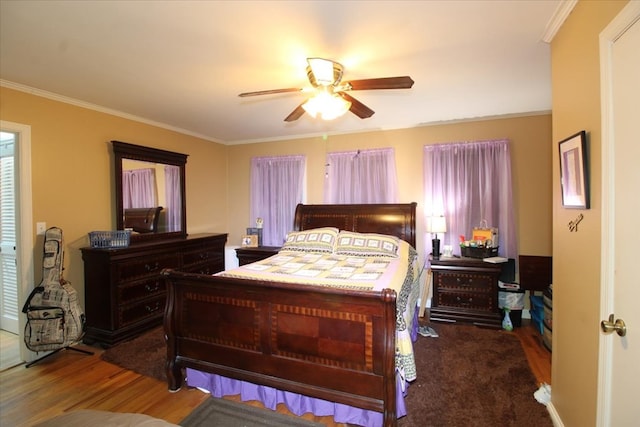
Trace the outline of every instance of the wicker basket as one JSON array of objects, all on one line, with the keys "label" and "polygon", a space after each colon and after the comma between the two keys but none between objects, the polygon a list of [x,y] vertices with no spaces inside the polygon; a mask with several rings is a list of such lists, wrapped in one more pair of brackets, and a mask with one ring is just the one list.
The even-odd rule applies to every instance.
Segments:
[{"label": "wicker basket", "polygon": [[129,247],[131,231],[129,230],[119,230],[117,231],[93,231],[89,233],[90,246],[93,248],[124,248]]},{"label": "wicker basket", "polygon": [[461,246],[461,255],[464,257],[476,258],[481,259],[493,257],[498,256],[498,247],[491,248],[479,247],[469,247]]}]

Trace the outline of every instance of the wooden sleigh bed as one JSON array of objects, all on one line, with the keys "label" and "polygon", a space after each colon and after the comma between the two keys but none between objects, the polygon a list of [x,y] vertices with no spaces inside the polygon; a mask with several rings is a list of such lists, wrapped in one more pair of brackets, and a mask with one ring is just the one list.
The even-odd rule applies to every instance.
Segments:
[{"label": "wooden sleigh bed", "polygon": [[[183,273],[166,269],[163,273],[166,280],[168,295],[164,322],[167,344],[166,371],[170,390],[178,390],[183,384],[185,367],[192,369],[382,413],[383,425],[390,426],[397,424],[396,401],[396,292],[389,289],[378,291],[349,290],[289,283]],[[335,227],[341,230],[392,235],[404,240],[415,248],[416,203],[404,204],[334,205],[297,205],[294,230],[306,230],[323,227]]]}]

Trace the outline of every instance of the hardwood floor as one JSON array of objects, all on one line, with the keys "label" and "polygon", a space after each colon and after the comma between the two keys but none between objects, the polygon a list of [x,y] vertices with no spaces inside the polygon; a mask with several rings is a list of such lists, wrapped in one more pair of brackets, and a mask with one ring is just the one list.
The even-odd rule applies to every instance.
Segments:
[{"label": "hardwood floor", "polygon": [[[207,394],[195,389],[184,388],[175,393],[170,393],[165,383],[124,369],[100,360],[101,350],[80,344],[77,348],[88,349],[96,353],[92,356],[70,351],[64,351],[29,368],[20,365],[0,372],[0,426],[30,426],[55,416],[78,409],[93,409],[120,412],[142,413],[174,423],[178,423],[207,398]],[[520,339],[532,370],[539,383],[551,384],[551,354],[542,345],[539,333],[523,319],[523,327],[515,329],[513,333]],[[328,426],[346,426],[334,422],[331,417],[316,417],[306,413],[303,418],[320,422]],[[288,413],[287,409],[280,405],[277,412]],[[254,406],[262,406],[257,402],[248,402]],[[238,402],[238,396],[229,398]]]},{"label": "hardwood floor", "polygon": [[513,333],[517,335],[520,340],[528,360],[529,365],[536,378],[538,385],[545,383],[551,386],[551,352],[546,349],[542,343],[542,336],[536,328],[530,324],[530,319],[522,319],[522,327],[514,329]]},{"label": "hardwood floor", "polygon": [[21,363],[19,347],[19,336],[15,334],[2,330],[0,330],[0,371],[11,367]]}]

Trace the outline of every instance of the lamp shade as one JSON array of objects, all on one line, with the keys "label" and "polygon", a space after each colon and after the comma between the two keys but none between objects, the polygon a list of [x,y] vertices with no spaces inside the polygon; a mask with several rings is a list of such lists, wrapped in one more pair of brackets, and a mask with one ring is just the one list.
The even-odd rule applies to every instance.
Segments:
[{"label": "lamp shade", "polygon": [[444,233],[447,231],[446,224],[446,220],[444,216],[434,216],[430,217],[427,217],[426,227],[426,231],[432,233]]},{"label": "lamp shade", "polygon": [[305,102],[302,106],[303,109],[314,118],[319,115],[324,120],[332,120],[346,113],[351,106],[352,103],[335,94],[331,94],[323,91],[314,97]]}]

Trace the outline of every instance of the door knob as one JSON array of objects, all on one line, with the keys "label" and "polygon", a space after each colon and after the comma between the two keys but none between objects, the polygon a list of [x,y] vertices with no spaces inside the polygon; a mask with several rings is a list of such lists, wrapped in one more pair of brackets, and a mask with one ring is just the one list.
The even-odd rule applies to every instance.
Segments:
[{"label": "door knob", "polygon": [[615,331],[618,335],[622,337],[626,335],[626,327],[625,322],[621,319],[616,319],[614,322],[614,314],[610,314],[609,319],[601,321],[601,328],[604,333],[611,333]]}]

